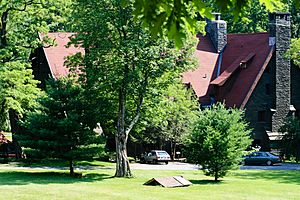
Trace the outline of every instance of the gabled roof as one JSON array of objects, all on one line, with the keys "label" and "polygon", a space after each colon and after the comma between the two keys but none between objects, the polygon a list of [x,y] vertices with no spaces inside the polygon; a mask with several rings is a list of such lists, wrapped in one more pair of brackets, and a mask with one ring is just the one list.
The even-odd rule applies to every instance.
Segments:
[{"label": "gabled roof", "polygon": [[241,69],[237,75],[236,74],[235,80],[229,90],[225,92],[218,97],[221,100],[225,100],[227,106],[232,107],[240,107],[249,92],[265,62],[269,56],[271,49],[269,45],[269,33],[253,33],[251,34],[228,34],[228,43],[225,50],[223,54],[223,58],[221,68],[221,73],[227,70],[229,66],[241,57],[246,57],[254,53],[255,55],[251,61],[247,65],[245,69]]},{"label": "gabled roof", "polygon": [[[48,33],[47,36],[52,39],[53,39],[55,44],[54,46],[44,47],[43,50],[44,52],[53,77],[53,78],[57,78],[68,75],[69,74],[69,70],[64,64],[65,60],[67,56],[73,55],[79,52],[84,53],[84,49],[75,47],[72,45],[68,48],[66,48],[66,46],[70,40],[69,38],[74,35],[74,33],[66,32],[55,32],[53,33]],[[42,35],[41,33],[40,38],[44,37],[43,33]]]},{"label": "gabled roof", "polygon": [[[222,61],[219,66],[219,55],[216,51],[208,35],[204,36],[198,35],[199,41],[195,55],[198,61],[198,65],[196,69],[183,73],[183,82],[190,85],[193,89],[196,95],[202,103],[210,103],[210,96],[213,92],[214,87],[222,88],[216,96],[217,101],[225,101],[227,106],[232,107],[244,107],[246,104],[257,84],[273,53],[273,48],[269,46],[269,33],[252,33],[250,34],[227,34],[227,44],[223,52]],[[67,49],[66,46],[70,40],[68,39],[75,33],[48,33],[49,37],[55,40],[56,46],[52,46],[47,48],[43,48],[50,69],[54,78],[58,78],[62,76],[66,76],[69,72],[68,68],[64,66],[65,58],[78,52],[84,53],[84,49],[71,46]],[[227,81],[231,80],[234,75],[234,81],[231,81],[230,86],[223,90],[222,89]],[[217,71],[220,71],[220,75],[217,77]]]},{"label": "gabled roof", "polygon": [[224,71],[213,81],[211,83],[212,85],[223,86],[225,83],[237,69],[243,65],[245,65],[254,57],[255,53],[250,53],[247,57],[241,56],[238,58]]},{"label": "gabled roof", "polygon": [[[222,54],[222,61],[219,66],[218,56],[220,56],[215,52],[208,36],[202,37],[200,35],[200,42],[197,48],[196,56],[199,61],[198,69],[183,74],[183,83],[190,83],[200,101],[205,104],[209,103],[209,96],[213,86],[219,91],[215,94],[218,101],[225,101],[226,105],[230,107],[244,107],[253,91],[272,55],[273,50],[269,45],[269,33],[252,33],[248,34],[227,34],[227,44]],[[216,71],[220,71],[218,78],[216,73]],[[226,86],[226,82],[230,82],[231,83]],[[211,48],[207,48],[208,45]]]},{"label": "gabled roof", "polygon": [[212,80],[215,68],[218,58],[218,54],[215,49],[208,35],[204,36],[198,35],[199,40],[195,54],[195,58],[196,57],[198,61],[198,65],[196,69],[183,73],[183,82],[186,84],[190,84],[190,85],[193,89],[197,97],[209,98],[209,94],[210,88],[209,88],[211,80]]}]

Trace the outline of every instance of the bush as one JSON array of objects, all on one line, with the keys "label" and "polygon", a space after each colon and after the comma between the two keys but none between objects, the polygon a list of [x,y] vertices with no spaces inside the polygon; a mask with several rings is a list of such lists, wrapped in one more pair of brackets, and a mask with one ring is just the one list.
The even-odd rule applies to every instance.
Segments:
[{"label": "bush", "polygon": [[187,137],[186,144],[186,154],[190,162],[201,165],[206,175],[214,176],[216,182],[221,177],[225,176],[229,169],[233,169],[238,166],[242,158],[243,152],[251,143],[249,136],[251,130],[247,130],[247,124],[243,119],[243,111],[236,109],[226,109],[224,105],[220,104],[215,104],[212,108],[201,111],[198,119],[191,134]]}]

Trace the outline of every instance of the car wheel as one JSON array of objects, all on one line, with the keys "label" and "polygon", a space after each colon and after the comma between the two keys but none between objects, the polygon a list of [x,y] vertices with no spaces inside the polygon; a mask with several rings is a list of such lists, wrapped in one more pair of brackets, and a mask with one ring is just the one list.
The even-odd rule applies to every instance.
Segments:
[{"label": "car wheel", "polygon": [[166,161],[165,164],[168,164],[168,161]]},{"label": "car wheel", "polygon": [[153,164],[157,164],[158,163],[156,159],[154,159],[153,162]]},{"label": "car wheel", "polygon": [[272,161],[268,160],[266,163],[267,166],[271,166],[272,165]]}]

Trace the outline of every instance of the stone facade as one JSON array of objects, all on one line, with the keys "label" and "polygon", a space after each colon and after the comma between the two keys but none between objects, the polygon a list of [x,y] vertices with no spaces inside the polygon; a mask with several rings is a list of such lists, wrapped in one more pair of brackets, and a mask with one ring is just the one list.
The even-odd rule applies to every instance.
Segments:
[{"label": "stone facade", "polygon": [[261,146],[263,149],[261,150],[268,150],[270,146],[269,138],[266,131],[272,131],[272,116],[274,113],[274,108],[276,104],[276,86],[275,77],[276,67],[275,66],[276,60],[274,56],[270,61],[266,69],[258,83],[250,98],[245,107],[245,117],[249,123],[249,127],[252,128],[252,134],[254,139],[254,143]]},{"label": "stone facade", "polygon": [[291,67],[290,60],[285,57],[285,53],[288,49],[290,45],[290,13],[272,13],[269,15],[270,21],[270,33],[269,46],[274,45],[275,49],[272,58],[258,83],[245,108],[246,109],[245,114],[251,128],[253,128],[253,137],[256,143],[262,146],[264,150],[268,150],[272,145],[270,142],[267,132],[273,133],[277,133],[287,117],[291,114],[290,110],[290,106],[295,104],[297,109],[299,109],[300,103],[300,92],[295,88],[300,87],[300,77],[299,68],[292,68],[293,77],[291,81]]},{"label": "stone facade", "polygon": [[269,15],[270,25],[269,23],[270,29],[270,38],[275,38],[275,54],[274,52],[275,60],[275,93],[276,99],[274,108],[275,112],[272,116],[272,132],[277,132],[280,127],[283,123],[285,118],[288,116],[290,109],[291,102],[290,99],[291,95],[290,94],[290,82],[291,84],[290,77],[290,70],[291,66],[290,64],[290,60],[285,57],[285,52],[289,49],[290,45],[291,32],[290,23],[290,13],[272,13]]}]

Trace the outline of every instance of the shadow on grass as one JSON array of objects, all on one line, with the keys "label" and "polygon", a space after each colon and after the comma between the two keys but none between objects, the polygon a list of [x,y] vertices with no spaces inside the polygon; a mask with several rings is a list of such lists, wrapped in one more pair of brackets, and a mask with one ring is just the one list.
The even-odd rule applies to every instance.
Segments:
[{"label": "shadow on grass", "polygon": [[189,181],[195,185],[215,185],[222,184],[225,183],[221,180],[216,181],[212,180],[191,180]]},{"label": "shadow on grass", "polygon": [[233,173],[234,177],[235,177],[246,180],[269,180],[276,181],[279,183],[296,184],[300,184],[300,171],[296,170],[274,170],[270,171],[264,170],[260,170],[262,171],[255,171],[239,172]]},{"label": "shadow on grass", "polygon": [[101,180],[113,178],[111,175],[98,173],[89,173],[85,175],[81,178],[75,178],[71,176],[67,173],[59,172],[30,172],[10,171],[6,171],[4,172],[0,172],[0,185],[17,185],[38,184],[69,184],[81,182],[86,182],[101,181]]}]

